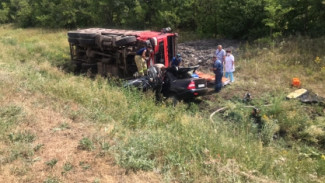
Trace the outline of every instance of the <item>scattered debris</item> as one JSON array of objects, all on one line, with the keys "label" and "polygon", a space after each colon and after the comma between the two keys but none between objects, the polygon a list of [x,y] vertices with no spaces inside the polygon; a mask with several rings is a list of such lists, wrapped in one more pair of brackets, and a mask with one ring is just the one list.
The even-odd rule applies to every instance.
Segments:
[{"label": "scattered debris", "polygon": [[314,93],[310,91],[308,91],[308,92],[304,94],[300,97],[300,101],[304,103],[310,103],[308,104],[315,103],[320,103],[325,104],[325,102],[324,98],[321,97]]},{"label": "scattered debris", "polygon": [[301,97],[302,95],[307,93],[308,91],[305,89],[297,89],[299,90],[295,90],[294,92],[289,93],[289,95],[287,95],[287,99],[295,99]]},{"label": "scattered debris", "polygon": [[256,123],[258,125],[258,129],[261,129],[263,125],[263,123],[261,119],[260,111],[261,110],[256,107],[254,107],[251,114],[251,118],[253,118],[255,124]]},{"label": "scattered debris", "polygon": [[252,100],[251,95],[251,94],[247,92],[244,97],[243,100],[244,103],[247,103],[251,101]]},{"label": "scattered debris", "polygon": [[311,91],[309,91],[305,89],[299,89],[292,92],[287,95],[287,99],[298,99],[303,103],[307,103],[311,104],[312,103],[320,103],[324,104],[325,103],[325,99],[324,98],[319,96]]}]

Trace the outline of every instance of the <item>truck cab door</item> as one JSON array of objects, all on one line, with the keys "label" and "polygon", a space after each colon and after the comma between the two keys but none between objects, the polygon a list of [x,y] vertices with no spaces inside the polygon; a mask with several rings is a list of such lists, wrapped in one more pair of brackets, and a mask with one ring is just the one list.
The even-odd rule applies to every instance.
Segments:
[{"label": "truck cab door", "polygon": [[176,40],[175,36],[168,36],[167,39],[167,44],[168,44],[166,52],[168,53],[168,65],[166,67],[171,64],[170,63],[172,60],[174,56],[175,58],[176,52],[176,48],[175,44],[176,46],[175,42]]},{"label": "truck cab door", "polygon": [[169,66],[172,59],[176,54],[175,40],[175,36],[167,36],[157,40],[157,47],[158,47],[155,51],[155,63],[157,63],[164,64],[166,68],[167,67]]},{"label": "truck cab door", "polygon": [[165,64],[165,47],[164,40],[162,39],[160,40],[158,40],[158,50],[155,55],[155,63],[158,64],[158,63],[166,65]]}]

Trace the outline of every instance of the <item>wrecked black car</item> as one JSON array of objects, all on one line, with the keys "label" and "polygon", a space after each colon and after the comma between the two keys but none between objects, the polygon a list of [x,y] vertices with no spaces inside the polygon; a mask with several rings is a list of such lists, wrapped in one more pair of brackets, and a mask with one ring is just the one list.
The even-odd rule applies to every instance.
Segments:
[{"label": "wrecked black car", "polygon": [[187,67],[183,68],[177,67],[171,67],[167,68],[163,82],[162,92],[165,97],[175,97],[176,99],[183,100],[192,99],[199,96],[205,95],[208,89],[207,86],[207,82],[206,80],[202,78],[194,77],[191,75],[197,70],[199,66],[193,66],[191,67]]},{"label": "wrecked black car", "polygon": [[153,66],[148,69],[148,75],[132,80],[128,81],[124,86],[133,86],[144,91],[151,89],[156,92],[156,97],[162,94],[166,98],[172,98],[172,100],[190,100],[202,95],[206,94],[208,90],[207,86],[207,82],[204,78],[193,77],[193,73],[197,70],[199,66],[185,67],[170,67],[166,68],[157,66]]}]

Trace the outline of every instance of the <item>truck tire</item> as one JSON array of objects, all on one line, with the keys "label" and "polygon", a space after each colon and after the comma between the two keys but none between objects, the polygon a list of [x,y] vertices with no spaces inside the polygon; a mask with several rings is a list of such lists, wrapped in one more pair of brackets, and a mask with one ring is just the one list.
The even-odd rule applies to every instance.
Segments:
[{"label": "truck tire", "polygon": [[92,73],[97,73],[97,68],[98,70],[97,65],[97,63],[93,64],[94,63],[82,63],[81,66],[81,70],[84,71],[90,70]]},{"label": "truck tire", "polygon": [[92,33],[79,33],[79,37],[83,39],[95,39],[96,36],[100,34]]},{"label": "truck tire", "polygon": [[96,43],[95,39],[84,39],[80,38],[79,41],[80,44],[86,46],[92,46],[96,45]]},{"label": "truck tire", "polygon": [[122,39],[116,41],[115,44],[117,46],[124,46],[129,44],[132,43],[136,42],[137,40],[135,36],[128,36],[121,38]]},{"label": "truck tire", "polygon": [[99,35],[100,34],[96,35],[95,39],[94,37],[96,45],[100,48],[103,49],[103,47],[107,46],[111,46],[112,44],[112,37],[109,36]]},{"label": "truck tire", "polygon": [[79,42],[78,38],[76,38],[68,37],[68,42],[71,43],[78,44]]},{"label": "truck tire", "polygon": [[69,38],[78,38],[79,36],[79,32],[77,31],[69,31],[67,34]]}]

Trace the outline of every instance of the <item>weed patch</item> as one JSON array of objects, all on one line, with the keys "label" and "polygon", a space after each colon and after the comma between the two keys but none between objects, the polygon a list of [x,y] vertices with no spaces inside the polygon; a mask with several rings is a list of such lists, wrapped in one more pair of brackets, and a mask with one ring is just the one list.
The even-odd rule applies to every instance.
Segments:
[{"label": "weed patch", "polygon": [[88,162],[81,161],[80,163],[79,161],[79,165],[83,170],[87,170],[91,168],[90,164],[86,163]]},{"label": "weed patch", "polygon": [[42,182],[44,183],[60,183],[60,179],[56,177],[52,176],[50,176],[46,178],[47,179]]},{"label": "weed patch", "polygon": [[24,132],[13,133],[9,134],[9,140],[12,142],[21,142],[30,143],[34,141],[35,139],[35,135],[28,131],[22,131]]},{"label": "weed patch", "polygon": [[83,138],[79,141],[78,149],[83,150],[90,151],[94,149],[94,145],[93,143],[89,138],[85,137]]},{"label": "weed patch", "polygon": [[57,163],[59,161],[57,159],[53,159],[51,160],[46,162],[46,165],[52,169]]},{"label": "weed patch", "polygon": [[21,122],[24,116],[23,109],[17,106],[12,105],[10,106],[0,106],[0,122],[1,120],[0,127],[0,139],[3,139],[5,135],[5,133],[9,131],[14,127]]}]

